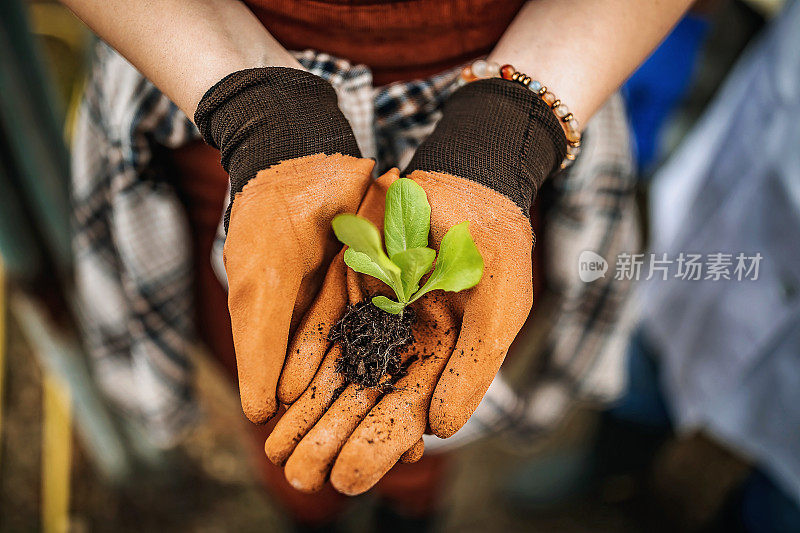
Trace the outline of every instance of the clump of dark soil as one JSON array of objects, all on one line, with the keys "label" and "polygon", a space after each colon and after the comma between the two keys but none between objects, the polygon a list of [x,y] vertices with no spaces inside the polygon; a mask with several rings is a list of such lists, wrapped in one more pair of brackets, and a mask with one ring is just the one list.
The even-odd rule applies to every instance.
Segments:
[{"label": "clump of dark soil", "polygon": [[413,310],[408,306],[401,315],[393,315],[382,310],[373,305],[369,297],[360,302],[349,305],[341,319],[334,325],[329,334],[329,340],[342,345],[342,355],[337,362],[337,371],[343,374],[349,382],[366,387],[386,387],[391,388],[392,384],[404,374],[407,366],[402,363],[401,356],[403,349],[413,341],[412,328],[415,318]]}]

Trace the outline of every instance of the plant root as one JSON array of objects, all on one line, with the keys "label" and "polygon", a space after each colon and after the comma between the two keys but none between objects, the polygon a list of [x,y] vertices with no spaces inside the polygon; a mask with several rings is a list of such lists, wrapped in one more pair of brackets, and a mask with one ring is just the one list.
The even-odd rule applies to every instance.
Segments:
[{"label": "plant root", "polygon": [[344,375],[348,382],[365,387],[380,387],[387,391],[393,389],[393,384],[404,375],[410,362],[403,363],[401,356],[407,346],[413,342],[412,326],[415,320],[414,311],[408,306],[401,315],[393,315],[378,308],[371,303],[371,298],[367,298],[355,304],[349,304],[342,318],[334,325],[329,334],[329,340],[342,345],[342,355],[337,362],[337,371]]}]

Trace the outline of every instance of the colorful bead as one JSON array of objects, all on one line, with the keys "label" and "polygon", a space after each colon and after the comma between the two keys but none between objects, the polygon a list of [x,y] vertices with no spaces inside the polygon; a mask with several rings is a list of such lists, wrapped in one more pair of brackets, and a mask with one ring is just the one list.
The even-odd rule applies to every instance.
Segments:
[{"label": "colorful bead", "polygon": [[551,92],[547,91],[541,97],[544,102],[549,106],[553,106],[552,105],[556,100],[556,99],[555,95]]},{"label": "colorful bead", "polygon": [[461,76],[464,80],[468,82],[473,81],[477,79],[473,72],[472,68],[469,66],[467,66],[462,69]]},{"label": "colorful bead", "polygon": [[575,130],[575,131],[579,131],[579,124],[577,119],[573,118],[566,124],[570,127],[568,128]]},{"label": "colorful bead", "polygon": [[572,119],[567,123],[566,134],[566,139],[572,143],[579,142],[581,138],[581,136],[578,123],[576,119]]},{"label": "colorful bead", "polygon": [[500,65],[495,62],[487,61],[487,77],[500,77]]},{"label": "colorful bead", "polygon": [[512,65],[506,64],[507,65],[503,65],[500,69],[500,74],[503,79],[510,80],[515,71],[514,67]]},{"label": "colorful bead", "polygon": [[537,92],[541,89],[542,85],[539,81],[533,80],[529,83],[528,88],[533,91]]},{"label": "colorful bead", "polygon": [[560,104],[554,108],[554,112],[559,119],[566,117],[569,112],[569,111],[566,105],[562,104]]},{"label": "colorful bead", "polygon": [[486,78],[488,75],[487,63],[483,60],[476,60],[471,67],[473,74],[478,78]]}]

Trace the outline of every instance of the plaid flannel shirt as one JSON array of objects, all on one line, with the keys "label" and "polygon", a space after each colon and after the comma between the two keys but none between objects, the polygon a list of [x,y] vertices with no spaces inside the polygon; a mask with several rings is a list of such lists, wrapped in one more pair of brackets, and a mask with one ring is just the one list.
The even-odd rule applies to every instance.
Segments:
[{"label": "plaid flannel shirt", "polygon": [[[93,360],[96,379],[113,402],[145,423],[153,440],[166,446],[175,442],[197,414],[189,349],[195,341],[192,318],[190,239],[185,214],[157,154],[161,149],[175,149],[200,137],[194,125],[168,98],[111,48],[99,42],[95,50],[93,67],[76,120],[73,141],[72,186],[75,227],[73,244],[76,261],[77,288],[86,343]],[[605,257],[638,248],[633,192],[634,174],[627,123],[621,98],[617,95],[588,123],[582,154],[570,170],[553,179],[555,198],[541,242],[553,250],[547,270],[559,295],[559,314],[546,345],[544,364],[521,393],[514,392],[499,374],[471,421],[451,439],[428,441],[431,449],[463,443],[490,432],[512,429],[529,434],[553,426],[576,398],[611,399],[621,388],[623,342],[628,329],[620,316],[620,303],[630,287],[609,277],[584,285],[577,276],[577,253],[589,249]],[[330,81],[338,93],[340,107],[352,126],[364,157],[377,159],[376,174],[394,166],[403,168],[439,118],[442,104],[454,90],[459,69],[452,69],[426,79],[373,87],[369,68],[308,50],[296,55],[306,69]],[[221,223],[211,260],[223,284],[222,251],[224,236]]]}]

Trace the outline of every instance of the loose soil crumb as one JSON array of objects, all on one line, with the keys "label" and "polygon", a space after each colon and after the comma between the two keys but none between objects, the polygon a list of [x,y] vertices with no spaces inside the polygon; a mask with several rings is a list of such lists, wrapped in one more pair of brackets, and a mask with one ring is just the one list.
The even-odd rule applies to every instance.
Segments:
[{"label": "loose soil crumb", "polygon": [[342,355],[337,362],[337,371],[344,375],[348,382],[367,387],[383,387],[391,389],[393,384],[405,373],[407,365],[402,364],[401,357],[404,348],[413,342],[412,326],[415,319],[414,312],[410,307],[406,308],[402,315],[393,315],[378,308],[371,303],[371,298],[367,298],[359,302],[348,306],[343,316],[332,328],[329,335],[329,341],[339,343],[342,347]]}]

